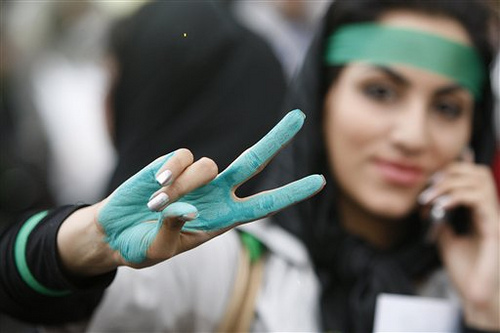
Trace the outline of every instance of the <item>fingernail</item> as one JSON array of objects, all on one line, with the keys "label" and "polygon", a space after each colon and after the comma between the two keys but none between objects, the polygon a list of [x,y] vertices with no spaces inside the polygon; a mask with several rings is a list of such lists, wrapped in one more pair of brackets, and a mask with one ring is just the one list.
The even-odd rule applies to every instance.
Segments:
[{"label": "fingernail", "polygon": [[439,223],[442,221],[445,216],[445,210],[442,205],[436,204],[432,207],[430,214],[431,219],[433,223]]},{"label": "fingernail", "polygon": [[422,205],[428,204],[434,193],[434,189],[431,187],[423,191],[418,197],[418,202]]},{"label": "fingernail", "polygon": [[169,185],[171,183],[172,177],[172,173],[170,170],[166,170],[157,175],[156,180],[160,185],[165,186]]},{"label": "fingernail", "polygon": [[445,217],[446,211],[446,206],[450,201],[450,197],[447,195],[443,195],[436,199],[430,213],[431,218],[435,223],[438,222],[442,221]]},{"label": "fingernail", "polygon": [[181,215],[180,218],[181,219],[184,221],[191,221],[197,218],[198,218],[199,215],[198,212],[191,212],[193,213],[189,213]]},{"label": "fingernail", "polygon": [[159,211],[164,205],[168,203],[169,199],[168,195],[166,193],[162,192],[151,198],[147,204],[148,208],[152,211]]},{"label": "fingernail", "polygon": [[444,209],[446,209],[447,205],[450,203],[451,199],[449,195],[443,195],[436,199],[436,205],[442,207]]},{"label": "fingernail", "polygon": [[187,203],[181,202],[174,202],[166,207],[162,213],[164,218],[173,217],[186,221],[191,221],[198,218],[199,214],[195,206]]}]

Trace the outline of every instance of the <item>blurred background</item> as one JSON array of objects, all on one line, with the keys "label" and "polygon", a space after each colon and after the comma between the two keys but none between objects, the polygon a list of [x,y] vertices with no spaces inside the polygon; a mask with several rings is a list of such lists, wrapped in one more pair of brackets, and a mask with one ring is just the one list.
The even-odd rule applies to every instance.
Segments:
[{"label": "blurred background", "polygon": [[[143,0],[113,1],[2,1],[0,12],[0,231],[29,210],[65,204],[94,203],[102,198],[116,161],[116,155],[106,128],[105,113],[105,100],[111,77],[106,53],[109,30],[117,20],[133,13],[148,1]],[[330,0],[222,1],[241,23],[267,41],[281,62],[287,78],[291,79],[300,66],[316,28]],[[35,328],[18,323],[8,318],[0,317],[0,332],[36,332]],[[493,73],[496,81],[495,90],[499,96],[500,72],[498,61]],[[497,112],[496,127],[500,129],[500,112]],[[495,171],[500,175],[500,154]],[[496,131],[500,143],[500,130]]]},{"label": "blurred background", "polygon": [[[131,14],[147,2],[142,0],[128,1],[1,1],[1,128],[0,219],[4,220],[17,212],[42,205],[61,204],[80,202],[92,203],[101,198],[115,162],[115,154],[106,129],[104,107],[110,76],[106,58],[107,35],[112,24],[118,19]],[[243,24],[260,35],[268,42],[282,63],[287,77],[291,77],[300,65],[317,24],[329,1],[223,1]]]}]

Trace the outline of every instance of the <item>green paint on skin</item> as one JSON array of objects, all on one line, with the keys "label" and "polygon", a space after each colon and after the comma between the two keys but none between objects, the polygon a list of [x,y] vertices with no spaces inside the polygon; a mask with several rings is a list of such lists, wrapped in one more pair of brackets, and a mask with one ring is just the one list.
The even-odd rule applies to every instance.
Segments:
[{"label": "green paint on skin", "polygon": [[235,198],[232,190],[249,179],[298,133],[304,123],[305,115],[299,110],[295,110],[288,113],[272,130],[253,146],[241,155],[225,170],[210,183],[182,197],[179,201],[186,202],[196,206],[199,214],[198,218],[184,225],[184,230],[217,230],[228,227],[236,223],[248,222],[268,215],[300,201],[312,195],[322,187],[325,181],[321,175],[312,175],[282,187],[243,199]]},{"label": "green paint on skin", "polygon": [[[154,161],[130,178],[113,192],[109,202],[103,208],[99,214],[98,219],[106,233],[106,240],[112,249],[119,251],[123,258],[128,261],[134,263],[139,263],[145,260],[147,251],[154,239],[161,225],[161,213],[150,211],[147,206],[150,196],[161,188],[155,178],[157,172],[174,154],[174,152]],[[144,223],[155,221],[157,223]]]},{"label": "green paint on skin", "polygon": [[[185,224],[183,229],[191,231],[200,230],[205,231],[222,229],[237,223],[249,222],[266,216],[270,214],[302,200],[317,192],[323,186],[325,179],[319,175],[311,175],[307,177],[277,189],[259,194],[245,199],[235,199],[231,192],[234,184],[223,178],[219,177],[209,184],[187,195],[180,199],[184,202],[191,203],[197,207],[199,216],[198,218]],[[217,200],[206,200],[213,198]]]},{"label": "green paint on skin", "polygon": [[129,262],[139,263],[145,260],[147,252],[158,232],[162,219],[168,216],[182,216],[198,214],[197,218],[185,224],[182,229],[192,231],[214,231],[234,225],[259,219],[313,195],[321,189],[325,181],[321,175],[312,175],[279,188],[242,199],[235,198],[232,191],[239,185],[250,178],[282,148],[302,127],[305,116],[299,109],[288,113],[267,135],[237,158],[230,166],[216,177],[212,182],[185,195],[176,202],[169,205],[161,212],[152,212],[147,207],[148,198],[161,187],[156,181],[155,176],[159,169],[173,154],[155,161],[124,183],[114,192],[110,201],[99,215],[99,220],[107,234],[107,242]]}]

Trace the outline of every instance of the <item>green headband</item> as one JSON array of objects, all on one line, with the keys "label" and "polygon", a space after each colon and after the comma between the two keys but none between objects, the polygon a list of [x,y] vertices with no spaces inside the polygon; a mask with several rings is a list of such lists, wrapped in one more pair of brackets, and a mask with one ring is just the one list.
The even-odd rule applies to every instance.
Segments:
[{"label": "green headband", "polygon": [[485,77],[485,68],[478,53],[473,48],[433,34],[416,30],[391,27],[372,23],[349,24],[338,29],[327,41],[325,61],[329,65],[340,65],[355,61],[365,61],[379,65],[389,65],[397,63],[410,65],[425,69],[445,76],[457,82],[471,92],[476,99],[480,99],[483,82]]}]

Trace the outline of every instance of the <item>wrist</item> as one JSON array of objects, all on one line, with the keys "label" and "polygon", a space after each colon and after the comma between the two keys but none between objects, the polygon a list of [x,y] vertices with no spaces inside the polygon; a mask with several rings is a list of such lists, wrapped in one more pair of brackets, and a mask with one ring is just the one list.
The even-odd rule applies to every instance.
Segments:
[{"label": "wrist", "polygon": [[114,252],[105,241],[105,234],[99,226],[97,219],[99,204],[95,204],[78,210],[69,216],[62,224],[57,235],[57,246],[62,265],[67,272],[72,275],[78,277],[86,277],[93,276],[109,272],[115,269],[119,266],[119,260]]}]

